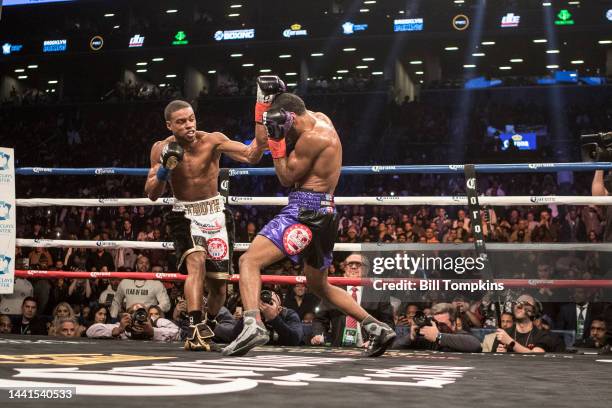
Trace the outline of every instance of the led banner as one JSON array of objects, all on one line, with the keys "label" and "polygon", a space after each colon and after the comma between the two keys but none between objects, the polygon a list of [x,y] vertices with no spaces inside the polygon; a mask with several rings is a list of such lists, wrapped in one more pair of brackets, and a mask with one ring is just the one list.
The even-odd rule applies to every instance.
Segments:
[{"label": "led banner", "polygon": [[286,38],[289,38],[297,36],[307,36],[308,34],[307,30],[303,29],[301,25],[297,23],[292,25],[289,29],[285,29],[283,32],[283,36]]},{"label": "led banner", "polygon": [[347,35],[351,35],[358,31],[364,31],[368,28],[368,24],[355,24],[351,22],[345,22],[342,26],[342,28],[343,34]]},{"label": "led banner", "polygon": [[189,43],[186,32],[181,30],[176,33],[173,37],[172,45],[188,45]]},{"label": "led banner", "polygon": [[394,20],[394,32],[418,31],[422,31],[424,27],[424,18],[412,18],[410,19],[398,19]]},{"label": "led banner", "polygon": [[19,44],[14,44],[6,42],[2,44],[2,54],[5,55],[10,55],[14,53],[22,51],[23,45]]},{"label": "led banner", "polygon": [[219,30],[214,33],[214,39],[217,41],[232,40],[251,39],[255,39],[255,29],[242,29],[240,30]]},{"label": "led banner", "polygon": [[54,52],[63,52],[67,50],[67,40],[65,39],[60,39],[56,40],[47,40],[43,41],[43,52],[47,53]]},{"label": "led banner", "polygon": [[520,15],[517,15],[513,13],[508,13],[502,17],[501,22],[501,27],[504,28],[511,28],[518,27],[520,23]]},{"label": "led banner", "polygon": [[13,294],[15,255],[16,223],[15,189],[14,149],[0,147],[0,294]]},{"label": "led banner", "polygon": [[536,133],[523,133],[519,134],[513,133],[501,133],[499,136],[502,143],[502,150],[504,151],[509,149],[512,144],[519,150],[537,150],[537,142]]},{"label": "led banner", "polygon": [[136,34],[130,38],[129,43],[129,48],[142,47],[144,44],[145,38],[146,37],[139,34]]}]

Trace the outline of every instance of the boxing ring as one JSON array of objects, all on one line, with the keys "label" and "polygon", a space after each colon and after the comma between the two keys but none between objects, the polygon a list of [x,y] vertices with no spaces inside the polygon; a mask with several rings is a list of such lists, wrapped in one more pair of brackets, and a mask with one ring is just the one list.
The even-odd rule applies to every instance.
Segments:
[{"label": "boxing ring", "polygon": [[[474,210],[479,212],[485,207],[568,205],[612,205],[612,196],[599,197],[581,196],[482,196],[477,193],[476,174],[531,173],[545,173],[565,171],[581,172],[612,169],[612,163],[608,162],[592,163],[536,163],[514,164],[440,165],[392,165],[346,166],[342,168],[342,176],[360,175],[439,174],[452,174],[465,177],[467,194],[463,196],[419,196],[335,197],[335,205],[418,206],[423,205],[469,207],[476,243],[452,244],[388,244],[336,243],[334,251],[350,252],[371,251],[416,251],[447,250],[455,251],[470,250],[483,254],[489,251],[507,252],[541,250],[563,253],[569,251],[591,251],[612,252],[612,244],[553,243],[535,244],[523,243],[485,243],[481,233],[480,216],[475,215]],[[62,198],[58,199],[46,198],[16,199],[16,205],[21,207],[67,206],[90,207],[145,206],[172,206],[174,198],[163,197],[154,202],[146,198],[125,199],[115,198],[83,199]],[[220,170],[220,191],[229,206],[281,206],[287,203],[287,197],[254,197],[229,195],[232,177],[275,176],[274,168],[233,168]],[[172,242],[55,240],[18,238],[16,244],[23,247],[68,247],[117,249],[124,248],[151,250],[174,250]],[[184,280],[186,276],[176,273],[109,272],[16,270],[16,277],[128,278],[137,279]],[[53,168],[27,167],[15,169],[18,176],[147,176],[149,168]],[[612,287],[612,279],[575,280],[502,279],[505,284],[513,288],[546,287],[550,288],[593,287]],[[303,276],[262,275],[263,283],[290,284],[305,283]],[[367,279],[354,279],[339,277],[329,277],[330,284],[346,285],[367,283]],[[234,251],[247,251],[249,243],[235,243]],[[229,282],[238,282],[238,275],[232,275]]]},{"label": "boxing ring", "polygon": [[[67,406],[90,406],[94,408],[137,403],[153,408],[179,404],[205,404],[212,407],[242,405],[246,401],[261,406],[284,406],[290,401],[299,406],[345,406],[348,399],[370,406],[405,406],[407,401],[417,405],[438,406],[449,405],[471,407],[484,405],[498,407],[528,397],[531,403],[562,407],[587,406],[606,406],[612,398],[610,358],[587,353],[534,355],[449,353],[420,351],[389,351],[379,359],[360,358],[358,349],[308,347],[281,348],[268,346],[257,348],[244,357],[223,358],[217,353],[185,353],[180,344],[133,341],[107,341],[96,339],[64,339],[44,337],[0,335],[0,376],[3,387],[56,387],[74,390],[76,398],[62,401]],[[486,206],[612,205],[612,197],[550,196],[520,196],[488,197],[478,195],[475,173],[492,173],[610,170],[612,163],[531,164],[396,166],[351,166],[343,168],[343,175],[409,174],[430,173],[465,175],[467,196],[437,197],[336,197],[336,205],[414,206],[419,205],[467,207],[470,213],[475,242],[458,244],[374,243],[369,244],[337,243],[333,251],[349,252],[430,251],[472,251],[481,255],[500,253],[510,254],[541,250],[561,255],[569,252],[594,251],[612,254],[612,245],[579,243],[484,243],[479,211]],[[38,247],[173,250],[172,242],[63,240],[18,238],[16,244],[25,247]],[[69,206],[74,207],[171,206],[173,198],[161,198],[154,203],[147,199],[100,198],[96,199],[59,199],[34,198],[15,200],[19,207]],[[17,270],[15,276],[25,278],[123,278],[179,281],[186,278],[179,273]],[[231,177],[274,176],[274,170],[269,168],[237,168],[222,170],[220,177],[221,191],[230,206],[280,206],[288,201],[283,197],[246,197],[229,195]],[[612,288],[612,279],[532,279],[498,278],[511,289],[541,288]],[[103,176],[112,175],[145,176],[149,169],[101,168],[66,169],[44,168],[18,168],[16,174],[22,176],[87,175]],[[303,276],[262,275],[263,283],[286,284],[306,283]],[[372,278],[329,277],[330,283],[337,285],[369,285]],[[19,407],[40,406],[40,400],[21,400]],[[235,243],[235,251],[247,251],[249,243]],[[229,282],[238,282],[238,275],[232,275]],[[398,278],[385,278],[390,283]],[[422,278],[410,277],[417,282]]]}]

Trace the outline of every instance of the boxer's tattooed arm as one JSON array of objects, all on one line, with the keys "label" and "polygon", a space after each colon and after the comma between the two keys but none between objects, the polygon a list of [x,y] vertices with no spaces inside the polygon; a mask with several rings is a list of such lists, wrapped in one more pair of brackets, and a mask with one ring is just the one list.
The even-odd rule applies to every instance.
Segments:
[{"label": "boxer's tattooed arm", "polygon": [[240,142],[230,140],[228,137],[221,133],[214,134],[219,138],[218,151],[226,154],[234,160],[241,162],[253,164],[258,163],[261,159],[266,147],[266,142],[263,143],[256,138],[248,146]]},{"label": "boxer's tattooed arm", "polygon": [[164,192],[167,183],[158,179],[156,175],[160,166],[161,166],[160,157],[162,150],[166,143],[163,141],[158,141],[153,146],[151,150],[150,160],[151,164],[144,190],[148,197],[153,201],[157,200]]},{"label": "boxer's tattooed arm", "polygon": [[315,132],[310,132],[301,135],[297,142],[294,150],[286,157],[274,159],[274,166],[281,185],[288,187],[293,186],[300,181],[304,179],[308,174],[312,168],[317,158],[321,153],[329,144],[329,140]]}]

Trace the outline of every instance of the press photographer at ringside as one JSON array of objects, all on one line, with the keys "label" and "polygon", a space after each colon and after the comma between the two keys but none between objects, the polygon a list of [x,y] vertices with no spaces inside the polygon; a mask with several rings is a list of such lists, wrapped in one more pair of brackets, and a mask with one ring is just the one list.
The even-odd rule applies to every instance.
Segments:
[{"label": "press photographer at ringside", "polygon": [[463,330],[457,330],[456,324],[457,314],[456,309],[451,303],[437,303],[431,309],[432,316],[427,316],[422,313],[418,313],[414,318],[414,324],[412,324],[408,335],[396,339],[392,347],[404,349],[420,349],[444,351],[467,352],[481,352],[481,345],[479,339],[473,335]]},{"label": "press photographer at ringside", "polygon": [[114,324],[95,323],[86,330],[86,336],[92,338],[106,338],[161,341],[168,342],[179,340],[179,327],[169,320],[161,317],[153,321],[149,318],[147,310],[144,304],[137,303],[129,307],[126,313],[121,314],[119,322]]}]

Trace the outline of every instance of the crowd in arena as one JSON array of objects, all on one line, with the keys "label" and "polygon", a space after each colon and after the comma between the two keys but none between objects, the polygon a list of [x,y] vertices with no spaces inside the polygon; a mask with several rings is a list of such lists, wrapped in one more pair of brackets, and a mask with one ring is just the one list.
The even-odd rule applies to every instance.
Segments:
[{"label": "crowd in arena", "polygon": [[[481,336],[494,330],[497,322],[510,333],[516,321],[532,322],[539,334],[534,347],[548,351],[561,351],[568,345],[604,346],[611,330],[606,290],[566,290],[543,288],[516,293],[512,300],[503,304],[502,320],[494,319],[491,310],[492,300],[484,293],[440,299],[430,292],[418,298],[386,298],[371,304],[371,315],[396,327],[398,335],[396,347],[417,347],[469,351],[512,351],[511,342],[520,343],[520,332],[486,342]],[[127,338],[143,334],[126,331],[135,312],[144,307],[150,317],[149,334],[159,340],[177,340],[186,333],[186,309],[181,282],[104,279],[35,279],[16,279],[15,293],[0,300],[0,330],[5,333]],[[0,112],[0,145],[11,139],[17,153],[17,166],[56,167],[149,167],[149,146],[167,133],[157,104],[141,106],[109,105],[87,109],[52,107],[33,112],[24,108]],[[370,124],[360,105],[364,101],[324,97],[312,99],[317,108],[330,114],[347,143],[345,155],[349,164],[388,160],[401,163],[450,162],[452,152],[432,149],[426,142],[447,142],[453,114],[441,107],[417,102],[384,103],[375,122]],[[471,221],[463,206],[358,206],[338,206],[340,217],[337,243],[474,243]],[[18,210],[18,238],[171,242],[164,217],[167,207],[48,207]],[[552,204],[485,208],[480,212],[485,242],[526,243],[598,243],[610,240],[610,211],[599,206],[566,206]],[[272,285],[271,303],[261,311],[280,344],[346,344],[344,316],[321,305],[304,285]],[[173,272],[177,263],[173,252],[164,250],[31,248],[19,247],[16,254],[17,268],[31,270]],[[579,251],[556,256],[518,250],[512,257],[492,256],[491,263],[496,277],[538,279],[579,279],[608,278],[611,271],[603,253]],[[137,177],[97,176],[19,177],[17,197],[122,198],[142,197],[144,180]],[[465,195],[464,177],[431,174],[358,176],[342,178],[336,194],[356,196]],[[479,191],[488,196],[523,195],[590,195],[592,173],[535,173],[478,177]],[[227,106],[218,107],[201,97],[200,116],[206,130],[220,130],[241,141],[252,138],[251,108],[239,102],[229,118]],[[494,103],[474,109],[470,144],[481,142],[491,117],[512,116],[523,122],[541,123],[549,120],[540,108],[528,105],[505,106]],[[242,206],[232,208],[236,226],[236,242],[250,242],[277,208]],[[228,301],[216,317],[215,337],[225,343],[240,331],[241,305],[237,286],[230,283]],[[371,260],[358,254],[337,252],[329,276],[365,276],[370,272]],[[287,195],[273,177],[257,177],[255,183],[241,183],[239,178],[231,180],[231,195]],[[574,109],[568,119],[574,134],[610,124],[610,112],[605,107],[591,112]],[[436,330],[414,323],[419,311],[437,317],[438,326],[457,337],[441,341]],[[267,267],[264,274],[301,275],[301,267],[286,261]],[[384,145],[377,140],[360,140],[359,134],[373,127],[382,131]],[[363,147],[373,146],[364,161],[352,154],[349,139]],[[562,341],[551,329],[572,333],[569,340]],[[356,335],[351,344],[361,346],[368,340]],[[427,277],[445,277],[440,271],[432,270]],[[240,253],[234,254],[235,272]],[[227,167],[237,167],[236,163],[224,161]],[[261,164],[270,166],[269,156]]]}]

